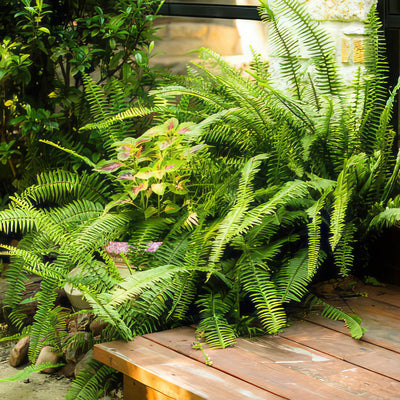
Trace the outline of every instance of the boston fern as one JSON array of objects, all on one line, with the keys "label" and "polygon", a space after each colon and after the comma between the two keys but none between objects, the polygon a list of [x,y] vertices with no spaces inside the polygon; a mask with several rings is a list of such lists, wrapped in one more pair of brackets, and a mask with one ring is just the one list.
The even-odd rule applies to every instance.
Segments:
[{"label": "boston fern", "polygon": [[[21,302],[25,282],[32,273],[42,278],[41,289],[34,298],[38,303],[38,307],[31,330],[30,360],[35,361],[41,349],[47,342],[55,325],[51,319],[57,295],[56,289],[62,288],[67,280],[74,279],[67,274],[76,267],[86,272],[87,277],[81,276],[80,285],[90,287],[92,291],[105,290],[116,281],[118,274],[115,266],[110,263],[103,263],[101,267],[94,262],[98,250],[117,235],[128,221],[125,215],[108,212],[103,208],[108,189],[96,176],[84,174],[80,176],[67,172],[58,171],[40,175],[36,184],[21,194],[13,197],[8,209],[0,213],[0,229],[5,232],[17,232],[23,235],[18,247],[3,245],[4,253],[11,256],[12,263],[5,276],[10,283],[4,305],[11,310],[10,319],[17,326],[24,323],[23,306]],[[46,203],[46,208],[41,207]]]},{"label": "boston fern", "polygon": [[[399,86],[390,93],[387,88],[383,35],[373,7],[370,11],[367,24],[366,66],[359,68],[352,85],[346,85],[338,72],[334,46],[328,34],[309,16],[304,7],[294,0],[279,0],[269,3],[261,2],[260,12],[265,22],[270,24],[281,66],[279,79],[268,73],[268,65],[256,54],[246,77],[210,50],[200,50],[200,61],[188,67],[188,76],[175,77],[174,84],[154,91],[156,120],[174,116],[199,122],[208,115],[226,113],[202,133],[201,139],[208,145],[213,165],[218,167],[221,176],[230,176],[229,180],[215,178],[203,170],[202,181],[210,191],[195,204],[200,224],[185,236],[191,247],[181,247],[174,262],[187,265],[186,258],[194,252],[197,256],[190,265],[206,265],[212,269],[206,283],[194,283],[194,273],[181,273],[175,276],[186,296],[173,294],[183,304],[172,309],[188,310],[192,302],[206,290],[213,297],[196,304],[209,307],[219,298],[236,298],[230,309],[223,312],[219,306],[217,314],[201,312],[204,318],[214,325],[220,320],[223,335],[216,335],[216,330],[200,322],[201,330],[214,346],[220,337],[219,347],[229,345],[246,311],[239,309],[243,299],[249,299],[254,306],[263,329],[273,334],[286,325],[285,302],[301,300],[308,291],[308,286],[321,266],[344,276],[356,267],[361,268],[368,255],[362,253],[375,230],[398,221],[398,176],[400,159],[393,156],[394,131],[390,124],[394,98]],[[176,239],[173,235],[167,235],[165,243],[154,258],[161,257],[166,249],[170,255]],[[135,107],[106,121],[102,125],[138,115],[139,110]],[[300,44],[306,48],[311,60],[304,64],[298,57]],[[327,305],[325,315],[342,318],[342,312]],[[356,321],[349,325],[352,334],[359,338],[362,333]],[[178,104],[172,102],[160,107],[171,95],[181,96]]]}]

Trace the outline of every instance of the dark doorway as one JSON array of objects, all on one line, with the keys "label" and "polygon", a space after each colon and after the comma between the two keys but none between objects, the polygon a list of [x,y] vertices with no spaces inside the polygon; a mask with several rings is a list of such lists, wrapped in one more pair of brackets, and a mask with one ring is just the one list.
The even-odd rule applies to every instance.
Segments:
[{"label": "dark doorway", "polygon": [[[392,89],[396,84],[400,75],[400,0],[381,0],[378,5],[385,32],[387,47],[387,53],[390,69],[389,84]],[[400,132],[400,124],[399,111],[400,103],[398,100],[397,103],[394,115],[394,125],[396,132]]]}]

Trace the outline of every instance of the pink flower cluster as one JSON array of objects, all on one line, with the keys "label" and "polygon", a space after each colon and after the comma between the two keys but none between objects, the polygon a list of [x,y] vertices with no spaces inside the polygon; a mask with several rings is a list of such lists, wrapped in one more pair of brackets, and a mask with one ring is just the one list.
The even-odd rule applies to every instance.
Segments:
[{"label": "pink flower cluster", "polygon": [[[105,247],[105,251],[110,254],[115,254],[115,255],[123,253],[124,254],[131,252],[131,251],[135,249],[126,242],[109,242]],[[148,246],[146,250],[148,252],[156,252],[158,248],[162,245],[163,242],[151,242],[145,244]]]},{"label": "pink flower cluster", "polygon": [[161,246],[163,242],[150,242],[152,243],[147,243],[148,246],[146,250],[148,252],[156,252],[157,249]]}]

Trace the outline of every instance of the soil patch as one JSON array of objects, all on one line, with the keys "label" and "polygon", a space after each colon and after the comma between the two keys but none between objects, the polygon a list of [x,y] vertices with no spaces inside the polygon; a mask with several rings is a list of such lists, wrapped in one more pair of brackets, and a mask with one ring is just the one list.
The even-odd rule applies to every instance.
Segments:
[{"label": "soil patch", "polygon": [[[66,394],[71,386],[71,381],[67,378],[54,375],[49,375],[38,373],[33,373],[26,381],[4,382],[0,382],[0,391],[2,399],[13,400],[42,400],[46,399],[59,400],[65,399]],[[24,367],[14,368],[9,365],[9,356],[11,349],[15,344],[15,342],[0,342],[0,379],[12,376],[21,369]],[[0,327],[0,337],[2,334],[1,325]]]}]

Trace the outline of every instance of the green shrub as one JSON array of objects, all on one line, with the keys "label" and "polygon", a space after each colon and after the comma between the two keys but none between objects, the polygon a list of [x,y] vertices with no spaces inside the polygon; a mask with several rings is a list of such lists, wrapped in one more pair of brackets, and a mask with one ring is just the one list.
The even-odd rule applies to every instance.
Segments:
[{"label": "green shrub", "polygon": [[7,168],[1,168],[2,195],[31,183],[36,173],[59,166],[66,167],[65,160],[60,160],[49,147],[39,143],[39,139],[52,140],[68,147],[74,146],[88,155],[97,154],[97,158],[103,151],[103,145],[96,136],[78,133],[79,128],[90,120],[90,112],[84,96],[83,74],[91,74],[107,93],[110,86],[119,87],[121,92],[119,99],[110,99],[115,112],[122,110],[122,102],[146,98],[146,90],[153,85],[156,75],[148,64],[155,32],[152,26],[160,1],[156,0],[131,1],[121,0],[110,2],[101,0],[85,1],[54,1],[46,3],[41,0],[3,0],[0,7],[0,94],[2,99],[0,109],[3,116],[0,126],[1,160],[7,164]]}]

